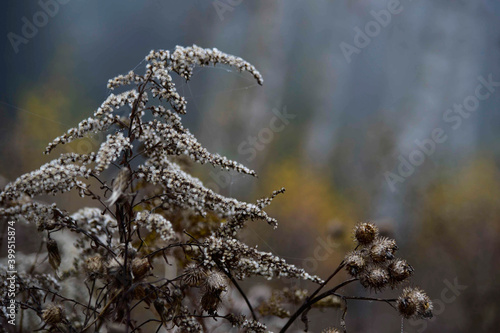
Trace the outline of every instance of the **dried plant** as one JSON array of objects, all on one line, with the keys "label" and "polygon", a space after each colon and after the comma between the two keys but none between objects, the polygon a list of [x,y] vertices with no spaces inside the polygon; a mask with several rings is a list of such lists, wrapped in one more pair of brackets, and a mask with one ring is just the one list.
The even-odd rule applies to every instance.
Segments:
[{"label": "dried plant", "polygon": [[[143,76],[132,71],[108,81],[108,88],[125,90],[109,96],[93,115],[50,143],[45,152],[49,153],[58,146],[99,132],[108,134],[97,152],[88,154],[66,153],[8,184],[0,193],[0,215],[4,221],[12,220],[36,225],[45,240],[45,250],[33,257],[16,276],[18,286],[16,304],[20,308],[17,330],[67,332],[149,332],[160,331],[195,332],[228,331],[234,327],[246,332],[264,332],[273,324],[284,333],[299,316],[307,324],[307,313],[313,308],[339,308],[346,314],[346,301],[354,299],[380,300],[375,298],[349,297],[337,293],[340,288],[357,280],[365,287],[377,291],[387,286],[397,289],[414,271],[404,260],[393,257],[397,247],[393,240],[380,237],[374,224],[363,223],[356,226],[355,235],[358,245],[326,280],[308,273],[273,254],[259,251],[240,240],[239,232],[250,220],[263,220],[274,228],[278,223],[263,210],[282,189],[253,204],[222,196],[204,186],[201,181],[182,169],[177,156],[185,156],[195,162],[255,176],[255,172],[240,164],[205,149],[182,123],[180,115],[186,113],[186,99],[177,92],[172,76],[174,72],[187,81],[191,78],[194,67],[224,64],[249,73],[262,85],[263,79],[254,67],[242,59],[218,51],[193,47],[178,47],[173,51],[151,51],[146,58],[146,70]],[[268,300],[253,305],[238,281],[254,276],[305,280],[318,286],[312,293],[298,289],[274,290]],[[383,299],[406,317],[429,316],[432,305],[422,290],[406,287],[399,299]],[[97,207],[85,207],[71,214],[62,208],[34,199],[41,195],[74,191],[95,201]],[[319,293],[344,267],[351,278],[326,291]],[[8,315],[5,300],[0,315],[5,324]],[[109,184],[103,175],[104,170],[115,177]],[[71,252],[63,250],[71,240],[74,244]],[[61,265],[69,257],[73,262],[71,267]],[[57,235],[64,232],[67,240],[63,242]],[[3,279],[8,268],[2,267]],[[277,322],[272,318],[288,318]],[[333,327],[326,332],[338,332]],[[6,332],[8,325],[1,325]],[[4,294],[4,284],[0,290]]]}]

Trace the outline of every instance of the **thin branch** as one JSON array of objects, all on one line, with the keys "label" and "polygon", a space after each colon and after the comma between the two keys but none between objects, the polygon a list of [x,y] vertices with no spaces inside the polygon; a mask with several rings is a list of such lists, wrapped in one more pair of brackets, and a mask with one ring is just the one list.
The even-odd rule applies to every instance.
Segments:
[{"label": "thin branch", "polygon": [[355,296],[345,296],[335,293],[333,295],[337,296],[346,300],[356,300],[375,301],[382,302],[386,303],[392,307],[392,308],[396,309],[396,308],[392,303],[397,301],[397,299],[384,299],[371,297]]},{"label": "thin branch", "polygon": [[251,313],[252,317],[255,321],[258,321],[257,317],[251,304],[246,295],[235,279],[230,272],[229,269],[223,269],[222,271],[224,272],[235,286],[243,298],[249,309]]},{"label": "thin branch", "polygon": [[[280,333],[284,333],[291,325],[300,315],[314,304],[324,298],[334,294],[337,290],[346,285],[357,280],[359,280],[354,278],[347,280],[331,289],[319,295],[314,298],[308,298],[304,304],[290,317],[287,323],[283,327],[280,331]],[[317,294],[316,292],[312,295]]]}]

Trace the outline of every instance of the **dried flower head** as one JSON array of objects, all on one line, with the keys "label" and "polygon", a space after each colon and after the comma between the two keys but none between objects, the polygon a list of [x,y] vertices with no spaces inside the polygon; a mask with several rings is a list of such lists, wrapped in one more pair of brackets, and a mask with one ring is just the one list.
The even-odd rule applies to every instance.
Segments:
[{"label": "dried flower head", "polygon": [[350,252],[346,255],[344,260],[346,269],[351,276],[356,277],[363,271],[366,266],[366,261],[364,257],[360,251],[354,251]]},{"label": "dried flower head", "polygon": [[361,245],[367,245],[373,242],[378,235],[378,229],[375,225],[371,223],[364,222],[356,225],[354,229],[354,235],[357,242]]},{"label": "dried flower head", "polygon": [[390,277],[389,274],[385,268],[374,265],[369,265],[363,273],[359,275],[360,282],[365,288],[369,288],[378,291],[385,287],[389,282]]},{"label": "dried flower head", "polygon": [[221,272],[217,270],[213,270],[206,273],[206,278],[204,282],[203,289],[203,294],[201,299],[201,303],[202,309],[206,311],[210,314],[214,314],[216,311],[221,301],[221,297],[222,293],[226,291],[228,284],[228,280],[226,276]]},{"label": "dried flower head", "polygon": [[130,138],[124,136],[122,132],[117,133],[108,135],[106,141],[102,143],[100,148],[96,155],[95,161],[97,166],[94,169],[95,174],[100,174],[104,170],[108,168],[110,164],[120,156],[121,152],[127,149],[131,149]]},{"label": "dried flower head", "polygon": [[390,262],[388,266],[388,270],[391,280],[391,284],[394,288],[394,286],[410,277],[414,271],[412,266],[408,264],[406,260],[400,259],[398,258]]},{"label": "dried flower head", "polygon": [[402,295],[398,298],[397,302],[397,306],[398,310],[403,317],[408,318],[414,317],[415,318],[432,318],[432,303],[427,295],[421,290],[417,288],[411,288],[409,287],[404,289]]},{"label": "dried flower head", "polygon": [[101,276],[104,271],[104,260],[101,255],[98,254],[98,255],[87,258],[85,262],[85,269],[89,275],[94,277],[97,276]]},{"label": "dried flower head", "polygon": [[377,237],[373,242],[370,249],[370,253],[371,259],[375,262],[383,262],[394,258],[394,254],[398,248],[395,241],[391,239],[384,237]]},{"label": "dried flower head", "polygon": [[63,310],[61,306],[53,304],[52,304],[42,311],[42,320],[47,324],[52,326],[62,322],[63,318]]},{"label": "dried flower head", "polygon": [[176,239],[176,235],[171,222],[167,220],[164,216],[155,213],[151,213],[148,211],[141,211],[136,214],[135,223],[140,227],[144,227],[150,231],[153,232],[153,231],[159,234],[160,238],[166,241],[171,241]]},{"label": "dried flower head", "polygon": [[264,333],[269,332],[266,325],[265,325],[258,321],[249,319],[246,319],[241,325],[240,327],[245,330],[243,331],[245,332],[258,333]]},{"label": "dried flower head", "polygon": [[199,286],[206,280],[207,276],[207,275],[206,271],[202,268],[193,263],[191,263],[185,268],[183,280],[184,283],[189,286]]},{"label": "dried flower head", "polygon": [[134,280],[138,280],[145,276],[151,268],[149,261],[147,258],[136,258],[132,260],[132,271],[134,278]]},{"label": "dried flower head", "polygon": [[211,271],[206,273],[206,277],[204,287],[205,290],[212,292],[219,292],[226,291],[228,284],[228,280],[225,274],[217,270],[213,270]]}]

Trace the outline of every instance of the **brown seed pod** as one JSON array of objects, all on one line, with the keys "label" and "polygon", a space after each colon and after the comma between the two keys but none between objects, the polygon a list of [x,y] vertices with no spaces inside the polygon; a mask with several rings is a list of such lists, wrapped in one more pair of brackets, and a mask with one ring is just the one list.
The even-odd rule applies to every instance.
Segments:
[{"label": "brown seed pod", "polygon": [[370,256],[374,262],[383,262],[394,258],[394,254],[398,248],[396,243],[394,240],[384,237],[377,237],[372,244],[370,250]]},{"label": "brown seed pod", "polygon": [[202,284],[205,280],[207,278],[207,274],[205,270],[201,268],[194,264],[189,264],[185,269],[185,274],[183,278],[184,283],[189,286],[198,286]]},{"label": "brown seed pod", "polygon": [[55,305],[53,304],[49,306],[49,307],[42,311],[42,319],[46,324],[51,325],[55,325],[59,323],[63,320],[63,310],[61,306]]},{"label": "brown seed pod", "polygon": [[412,266],[408,264],[405,260],[397,258],[391,262],[388,266],[388,271],[390,276],[391,284],[394,287],[401,282],[405,280],[411,276],[414,270]]},{"label": "brown seed pod", "polygon": [[354,229],[354,233],[356,241],[361,245],[367,245],[371,243],[375,240],[378,235],[378,229],[375,225],[371,223],[364,222],[356,225]]},{"label": "brown seed pod", "polygon": [[432,317],[432,303],[427,295],[421,289],[408,287],[404,289],[402,295],[398,298],[397,302],[397,306],[398,310],[403,317],[408,318],[414,317],[415,318],[428,318]]},{"label": "brown seed pod", "polygon": [[136,280],[141,278],[145,276],[150,269],[151,267],[147,258],[135,258],[132,262],[132,271],[133,275]]},{"label": "brown seed pod", "polygon": [[389,278],[390,278],[389,274],[385,268],[373,265],[369,265],[366,269],[359,277],[361,283],[364,287],[376,290],[380,290],[386,286],[389,282]]},{"label": "brown seed pod", "polygon": [[101,255],[95,255],[97,256],[90,257],[86,259],[85,264],[85,269],[87,273],[91,276],[101,276],[104,271],[104,261]]},{"label": "brown seed pod", "polygon": [[344,260],[346,269],[351,276],[356,277],[363,271],[366,266],[366,262],[363,256],[360,251],[353,251],[349,253],[348,253],[345,258]]}]

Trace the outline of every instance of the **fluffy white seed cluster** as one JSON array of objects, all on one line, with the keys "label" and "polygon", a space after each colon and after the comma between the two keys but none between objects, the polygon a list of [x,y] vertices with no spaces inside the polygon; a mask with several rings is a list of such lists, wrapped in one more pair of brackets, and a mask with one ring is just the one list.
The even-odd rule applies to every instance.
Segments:
[{"label": "fluffy white seed cluster", "polygon": [[[48,295],[52,296],[52,294],[46,292],[42,289],[57,291],[61,289],[61,283],[53,275],[45,274],[31,274],[23,272],[20,269],[16,274],[16,284],[18,287],[17,292],[21,292],[34,287],[37,289],[31,289],[30,292],[35,294],[36,299],[42,300]],[[9,267],[0,263],[0,294],[5,296],[9,292],[10,284],[9,280],[6,278],[10,278]],[[2,306],[0,309],[7,310],[6,306]]]},{"label": "fluffy white seed cluster", "polygon": [[187,129],[179,128],[180,124],[175,127],[172,125],[161,122],[156,119],[148,123],[142,124],[142,134],[139,135],[138,139],[144,142],[146,147],[152,150],[151,155],[155,156],[155,152],[160,152],[167,155],[183,155],[187,156],[194,161],[202,164],[209,163],[215,166],[219,166],[227,170],[233,169],[240,173],[250,174],[256,176],[255,172],[237,162],[228,159],[222,156],[208,152]]},{"label": "fluffy white seed cluster", "polygon": [[324,281],[317,276],[310,275],[303,270],[293,265],[287,263],[284,259],[267,252],[261,252],[256,249],[249,246],[236,239],[226,238],[220,238],[212,236],[206,239],[206,247],[203,247],[204,256],[205,260],[203,264],[206,268],[216,267],[216,261],[221,264],[231,268],[232,273],[239,279],[243,279],[252,276],[261,276],[270,279],[278,277],[296,278],[304,280],[308,280],[319,284]]},{"label": "fluffy white seed cluster", "polygon": [[182,114],[186,113],[187,102],[184,97],[180,95],[177,91],[171,75],[170,74],[173,70],[170,64],[170,52],[165,50],[152,50],[146,58],[147,63],[146,67],[147,71],[145,76],[152,78],[154,83],[150,89],[153,97],[157,97],[161,100],[165,100],[169,102],[176,112]]},{"label": "fluffy white seed cluster", "polygon": [[117,132],[117,133],[108,135],[106,141],[102,143],[98,152],[95,159],[96,165],[93,171],[98,175],[104,170],[108,168],[110,164],[114,161],[120,156],[121,152],[127,149],[133,149],[129,138],[124,136],[122,132]]},{"label": "fluffy white seed cluster", "polygon": [[24,203],[18,203],[11,207],[0,209],[0,217],[7,217],[14,220],[27,223],[31,222],[35,222],[39,228],[46,229],[50,225],[54,226],[55,221],[54,210],[57,206],[55,204],[49,205],[33,202],[28,202]]},{"label": "fluffy white seed cluster", "polygon": [[188,130],[183,127],[181,117],[176,113],[175,113],[171,110],[166,109],[164,106],[160,105],[156,106],[151,107],[151,111],[153,115],[153,116],[162,118],[165,122],[170,124],[175,130],[181,133],[186,133]]},{"label": "fluffy white seed cluster", "polygon": [[105,229],[110,228],[115,228],[117,223],[113,217],[108,214],[103,214],[101,209],[97,208],[89,207],[85,207],[72,214],[70,217],[78,224],[84,227],[84,229],[89,230],[96,234],[101,234]]},{"label": "fluffy white seed cluster", "polygon": [[108,81],[107,88],[113,90],[118,87],[127,85],[132,84],[138,84],[143,83],[145,79],[144,76],[136,74],[135,72],[131,71],[130,71],[125,75],[119,75],[116,77]]},{"label": "fluffy white seed cluster", "polygon": [[[118,114],[114,114],[114,111],[126,105],[132,107],[139,97],[139,93],[135,90],[130,90],[117,95],[111,93],[108,97],[94,113],[94,117],[90,117],[82,121],[74,128],[69,129],[65,134],[54,139],[47,147],[45,151],[46,154],[50,152],[60,144],[65,144],[92,133],[107,131],[113,124],[120,124],[120,117]],[[143,94],[138,103],[142,110],[147,102],[147,94]]]},{"label": "fluffy white seed cluster", "polygon": [[191,47],[185,47],[177,46],[175,50],[170,57],[171,64],[170,65],[174,71],[187,80],[191,78],[194,66],[204,66],[215,65],[218,63],[225,64],[236,68],[241,72],[245,71],[251,73],[261,86],[263,83],[263,79],[261,75],[254,66],[241,58],[226,54],[215,48],[211,49],[205,49],[194,45]]},{"label": "fluffy white seed cluster", "polygon": [[269,332],[267,329],[266,325],[258,321],[250,319],[245,319],[241,325],[241,328],[248,332],[262,333]]},{"label": "fluffy white seed cluster", "polygon": [[142,211],[137,213],[135,219],[137,226],[144,227],[151,232],[156,231],[164,241],[172,241],[176,239],[176,235],[171,222],[166,219],[162,215],[154,213],[150,213],[149,211]]},{"label": "fluffy white seed cluster", "polygon": [[178,328],[175,332],[178,333],[203,333],[204,331],[197,319],[191,315],[188,308],[183,306],[180,310],[179,316],[176,317],[176,323],[175,323]]},{"label": "fluffy white seed cluster", "polygon": [[[111,236],[117,228],[117,222],[110,214],[103,214],[101,209],[93,207],[86,207],[77,211],[70,216],[68,218],[75,222],[78,227],[89,235],[98,239],[103,243],[114,244],[117,240]],[[75,244],[74,242],[75,247],[83,252],[92,248],[92,244],[87,243],[85,238],[77,238]],[[95,253],[94,249],[89,253]]]},{"label": "fluffy white seed cluster", "polygon": [[[263,84],[263,78],[253,65],[238,57],[226,54],[216,49],[205,49],[194,45],[191,47],[185,47],[177,46],[174,52],[171,53],[165,50],[152,50],[146,58],[147,64],[147,71],[145,77],[150,77],[154,78],[154,85],[150,88],[153,96],[169,102],[177,113],[184,114],[186,110],[187,103],[184,97],[179,95],[169,72],[174,72],[187,80],[191,78],[195,66],[204,66],[215,65],[219,63],[231,66],[236,68],[240,71],[245,71],[252,74],[259,84]],[[111,85],[113,87],[122,84],[135,82],[139,81],[133,73],[130,73],[126,76],[120,76],[114,79]]]},{"label": "fluffy white seed cluster", "polygon": [[75,187],[78,187],[83,195],[82,191],[86,189],[86,185],[77,178],[88,178],[90,170],[83,165],[73,164],[66,164],[66,158],[59,159],[59,158],[43,165],[39,169],[23,175],[18,178],[13,182],[8,184],[0,195],[0,202],[13,199],[18,198],[24,194],[31,197],[43,194],[52,194],[61,193],[69,191]]},{"label": "fluffy white seed cluster", "polygon": [[74,128],[69,129],[66,134],[56,138],[46,147],[45,154],[49,153],[60,144],[65,144],[70,142],[76,139],[81,138],[85,136],[90,133],[94,133],[100,131],[104,131],[108,129],[116,120],[114,116],[108,116],[101,119],[95,119],[90,117],[82,121]]},{"label": "fluffy white seed cluster", "polygon": [[256,205],[239,201],[233,198],[228,198],[218,194],[203,186],[202,182],[198,179],[181,170],[177,164],[169,162],[165,156],[162,160],[150,160],[145,164],[139,167],[139,176],[149,183],[158,184],[164,187],[165,191],[163,202],[166,206],[174,206],[192,210],[205,216],[210,211],[219,214],[223,217],[232,217],[237,216],[247,219],[262,219],[273,225],[276,225],[276,220],[270,217]]},{"label": "fluffy white seed cluster", "polygon": [[[98,109],[94,112],[94,117],[101,117],[105,115],[110,114],[124,106],[127,105],[130,107],[132,107],[139,97],[139,93],[135,88],[130,90],[126,91],[117,95],[111,93]],[[142,108],[147,101],[147,94],[142,94],[145,96],[140,98],[142,103],[143,103]]]}]

